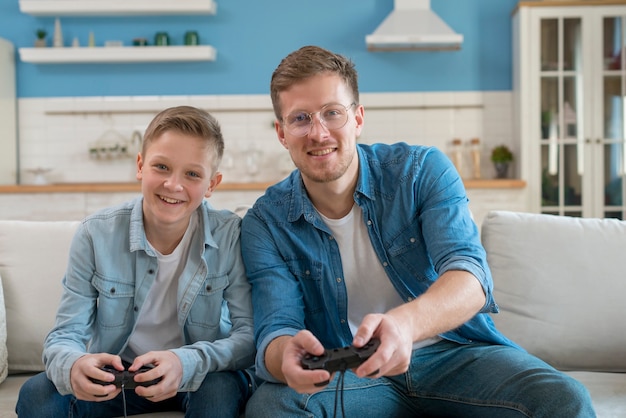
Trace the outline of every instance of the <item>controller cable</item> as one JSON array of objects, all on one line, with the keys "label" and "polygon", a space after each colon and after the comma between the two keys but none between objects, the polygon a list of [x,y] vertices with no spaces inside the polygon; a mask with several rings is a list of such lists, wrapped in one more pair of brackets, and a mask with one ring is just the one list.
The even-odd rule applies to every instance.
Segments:
[{"label": "controller cable", "polygon": [[338,402],[340,399],[341,409],[341,416],[345,418],[344,392],[344,383],[346,368],[345,362],[343,362],[339,371],[339,377],[338,375],[335,391],[335,396],[333,416],[335,418],[337,418],[337,410]]},{"label": "controller cable", "polygon": [[123,381],[121,387],[122,391],[123,409],[124,418],[127,418],[127,409],[125,391],[125,384]]}]

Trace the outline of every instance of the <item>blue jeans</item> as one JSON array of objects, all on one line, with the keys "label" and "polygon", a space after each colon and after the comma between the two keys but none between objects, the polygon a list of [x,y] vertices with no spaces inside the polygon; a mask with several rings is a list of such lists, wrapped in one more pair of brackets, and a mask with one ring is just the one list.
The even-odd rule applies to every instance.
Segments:
[{"label": "blue jeans", "polygon": [[[209,373],[198,390],[194,392],[180,392],[172,398],[159,402],[152,402],[139,396],[132,390],[125,390],[127,416],[153,412],[176,411],[185,412],[185,417],[201,418],[206,417],[238,417],[255,386],[254,380],[250,378],[247,372],[237,371],[235,372],[225,372]],[[16,412],[20,418],[60,418],[64,417],[107,418],[124,415],[124,407],[122,393],[112,400],[101,402],[78,401],[73,395],[60,395],[54,385],[47,377],[45,373],[40,373],[27,380],[21,389],[16,407]]]},{"label": "blue jeans", "polygon": [[342,417],[341,396],[345,407],[345,417],[363,418],[376,417],[396,418],[415,417],[454,417],[507,418],[511,417],[582,418],[595,417],[589,393],[581,383],[556,370],[541,360],[513,347],[476,343],[464,346],[445,340],[431,346],[414,351],[410,368],[407,373],[396,376],[376,379],[358,378],[350,370],[344,375],[343,395],[337,390],[338,374],[325,390],[311,395],[297,393],[286,385],[269,383],[263,383],[247,403],[245,418]]}]

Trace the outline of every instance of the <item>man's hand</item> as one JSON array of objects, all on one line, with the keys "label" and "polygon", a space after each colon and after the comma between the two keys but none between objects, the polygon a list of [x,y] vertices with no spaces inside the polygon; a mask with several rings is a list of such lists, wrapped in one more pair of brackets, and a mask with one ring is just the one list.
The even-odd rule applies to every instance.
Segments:
[{"label": "man's hand", "polygon": [[100,402],[113,399],[122,390],[112,385],[103,385],[93,382],[91,378],[109,382],[114,380],[114,376],[110,373],[100,370],[105,366],[111,366],[118,370],[124,370],[120,356],[104,353],[97,354],[87,354],[79,358],[72,366],[70,373],[70,380],[74,396],[79,400]]},{"label": "man's hand", "polygon": [[374,337],[378,338],[381,342],[375,353],[365,362],[355,370],[355,374],[360,377],[374,377],[398,375],[407,371],[411,360],[413,342],[411,332],[403,327],[403,323],[394,316],[389,314],[369,314],[364,317],[352,343],[356,347],[362,347]]},{"label": "man's hand", "polygon": [[271,342],[266,351],[266,364],[270,372],[277,378],[285,382],[286,384],[299,393],[314,393],[321,390],[328,384],[332,377],[330,373],[325,370],[307,370],[302,367],[301,362],[306,354],[320,355],[324,353],[324,348],[317,338],[308,330],[302,330],[294,336],[282,336],[277,338]]}]

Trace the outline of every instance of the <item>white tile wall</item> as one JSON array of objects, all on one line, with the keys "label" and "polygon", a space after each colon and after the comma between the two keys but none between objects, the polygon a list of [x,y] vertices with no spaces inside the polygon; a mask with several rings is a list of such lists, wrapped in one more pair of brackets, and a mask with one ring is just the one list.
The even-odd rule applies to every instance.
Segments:
[{"label": "white tile wall", "polygon": [[[277,141],[273,125],[274,118],[269,95],[249,96],[173,96],[101,97],[22,99],[18,100],[20,143],[20,175],[22,184],[33,183],[35,176],[30,170],[38,168],[52,168],[47,175],[50,182],[120,182],[135,181],[135,148],[127,158],[92,158],[89,151],[98,141],[107,142],[130,140],[133,131],[144,129],[157,112],[167,107],[187,104],[210,110],[221,123],[226,143],[226,149],[221,169],[224,174],[224,182],[277,181],[294,168],[288,154]],[[511,130],[511,92],[460,92],[456,93],[370,93],[361,95],[361,101],[365,107],[365,126],[360,141],[366,143],[403,141],[414,144],[433,145],[449,153],[451,139],[460,137],[466,145],[474,137],[480,138],[482,146],[481,171],[484,177],[493,177],[493,169],[488,157],[491,147],[504,143],[517,151]],[[80,219],[98,209],[130,199],[135,193],[79,193],[0,195],[0,219],[61,220]],[[527,210],[526,189],[475,189],[467,191],[472,211],[479,228],[485,214],[492,209]],[[252,204],[263,192],[259,191],[218,191],[209,199],[215,207],[233,210],[242,205]],[[466,152],[463,174],[469,176],[471,171],[470,155]]]},{"label": "white tile wall", "polygon": [[[187,104],[207,109],[217,117],[221,124],[226,142],[226,152],[222,168],[225,182],[252,181],[271,181],[279,179],[292,167],[286,152],[277,141],[273,126],[274,119],[269,95],[234,96],[165,96],[46,98],[26,98],[18,100],[20,183],[25,184],[33,183],[35,177],[31,170],[39,168],[53,169],[47,174],[48,181],[57,183],[134,181],[136,148],[132,147],[127,158],[93,158],[88,151],[97,144],[110,144],[129,141],[134,130],[143,131],[155,114],[166,107]],[[491,177],[493,172],[488,157],[489,150],[496,144],[504,143],[513,147],[511,128],[511,92],[461,92],[456,93],[365,93],[360,97],[365,109],[366,121],[361,141],[365,143],[406,141],[415,144],[434,145],[447,152],[452,139],[458,137],[466,143],[473,137],[479,137],[483,145],[482,173]],[[467,172],[463,175],[470,175],[469,153],[467,153]]]}]

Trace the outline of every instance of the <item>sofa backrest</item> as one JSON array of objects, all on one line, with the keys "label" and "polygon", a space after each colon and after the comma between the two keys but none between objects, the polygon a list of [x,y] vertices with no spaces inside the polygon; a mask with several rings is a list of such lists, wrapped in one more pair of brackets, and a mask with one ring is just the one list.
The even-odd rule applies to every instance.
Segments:
[{"label": "sofa backrest", "polygon": [[504,334],[541,359],[562,370],[626,371],[626,221],[495,211],[488,214],[483,222],[481,234],[494,280],[494,295],[501,312],[493,316],[496,325]]},{"label": "sofa backrest", "polygon": [[8,358],[8,370],[10,374],[26,371],[43,371],[42,354],[42,345],[46,335],[53,326],[62,289],[61,282],[66,269],[70,244],[79,222],[62,221],[48,222],[22,221],[0,221],[0,275],[5,302]]}]

